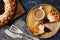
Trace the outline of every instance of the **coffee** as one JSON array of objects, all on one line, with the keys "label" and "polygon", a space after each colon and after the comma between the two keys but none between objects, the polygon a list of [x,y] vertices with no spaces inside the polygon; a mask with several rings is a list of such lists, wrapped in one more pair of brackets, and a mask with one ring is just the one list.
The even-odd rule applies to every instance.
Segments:
[{"label": "coffee", "polygon": [[39,9],[37,10],[36,10],[35,14],[34,14],[37,19],[39,19],[43,17],[43,12]]},{"label": "coffee", "polygon": [[45,17],[45,13],[43,9],[42,8],[44,7],[41,6],[35,10],[34,15],[35,19],[37,20],[41,20]]}]

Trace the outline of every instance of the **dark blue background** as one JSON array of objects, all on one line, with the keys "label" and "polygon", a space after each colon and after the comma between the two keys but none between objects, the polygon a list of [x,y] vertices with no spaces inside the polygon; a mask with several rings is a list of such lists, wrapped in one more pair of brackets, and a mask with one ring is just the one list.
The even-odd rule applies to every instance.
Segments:
[{"label": "dark blue background", "polygon": [[[19,0],[23,6],[25,10],[26,11],[24,15],[20,16],[19,18],[23,19],[25,22],[26,20],[26,18],[29,11],[33,6],[36,6],[30,2],[34,2],[38,4],[45,4],[43,3],[47,4],[45,3],[50,4],[53,6],[60,12],[60,0]],[[57,34],[50,38],[46,39],[40,39],[43,40],[60,40],[60,32],[57,33]],[[60,30],[59,29],[59,31],[60,31]],[[18,19],[18,18],[17,18],[17,19]]]}]

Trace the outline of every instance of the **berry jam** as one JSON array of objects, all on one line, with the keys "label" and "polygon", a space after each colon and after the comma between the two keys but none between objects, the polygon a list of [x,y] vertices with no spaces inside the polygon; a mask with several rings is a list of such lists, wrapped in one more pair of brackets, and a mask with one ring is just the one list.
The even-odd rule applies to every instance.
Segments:
[{"label": "berry jam", "polygon": [[5,9],[4,11],[4,5],[5,5],[3,1],[4,0],[0,0],[0,15],[4,13]]}]

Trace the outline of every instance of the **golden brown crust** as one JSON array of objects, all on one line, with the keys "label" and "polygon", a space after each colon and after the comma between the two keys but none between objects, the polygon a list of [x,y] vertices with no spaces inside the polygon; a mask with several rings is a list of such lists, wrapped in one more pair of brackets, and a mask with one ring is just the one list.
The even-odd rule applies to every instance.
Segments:
[{"label": "golden brown crust", "polygon": [[14,14],[15,9],[16,5],[16,0],[3,0],[5,4],[5,12],[1,15],[0,16],[0,26],[1,26],[7,23],[8,21],[9,23],[9,21],[12,17]]},{"label": "golden brown crust", "polygon": [[47,17],[51,22],[58,21],[59,21],[59,13],[52,7],[51,6],[51,10]]},{"label": "golden brown crust", "polygon": [[42,5],[47,17],[51,23],[52,22],[59,21],[59,14],[58,10],[54,7],[48,4],[43,5],[45,4]]}]

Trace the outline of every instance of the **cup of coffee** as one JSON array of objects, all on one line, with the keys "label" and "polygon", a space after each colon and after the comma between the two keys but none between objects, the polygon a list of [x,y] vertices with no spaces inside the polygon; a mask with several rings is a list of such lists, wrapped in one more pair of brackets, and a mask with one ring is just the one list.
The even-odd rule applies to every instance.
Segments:
[{"label": "cup of coffee", "polygon": [[43,9],[42,10],[42,6],[40,6],[40,7],[36,9],[34,13],[34,17],[36,20],[40,20],[44,19],[45,15],[45,13]]}]

